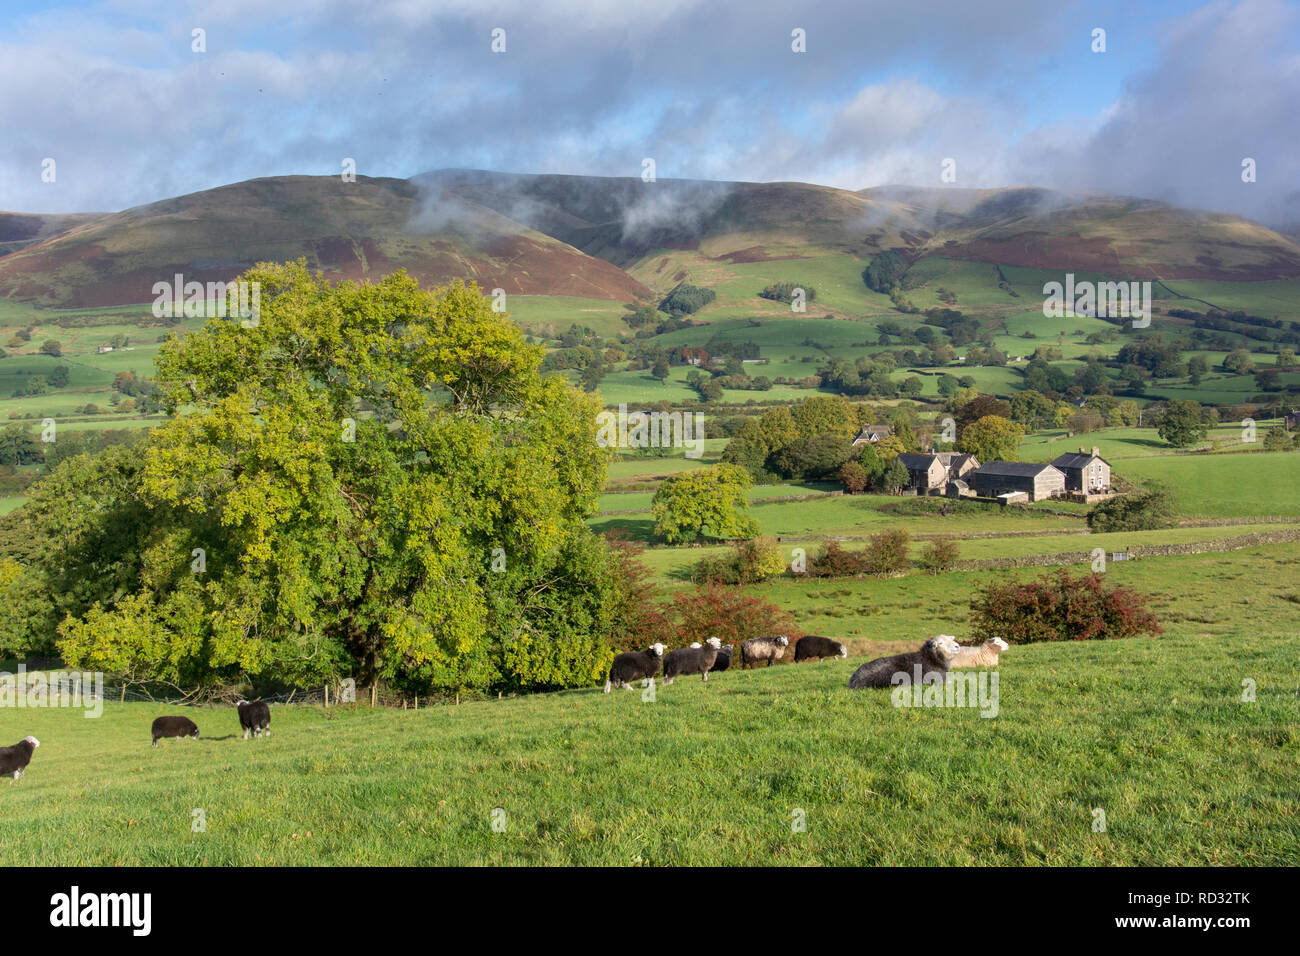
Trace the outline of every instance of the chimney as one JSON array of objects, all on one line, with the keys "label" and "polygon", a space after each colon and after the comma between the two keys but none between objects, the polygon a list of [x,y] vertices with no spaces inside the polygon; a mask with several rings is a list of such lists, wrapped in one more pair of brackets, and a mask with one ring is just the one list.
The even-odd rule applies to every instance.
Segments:
[{"label": "chimney", "polygon": [[1091,451],[1092,457],[1100,457],[1099,450],[1098,446],[1093,446]]}]

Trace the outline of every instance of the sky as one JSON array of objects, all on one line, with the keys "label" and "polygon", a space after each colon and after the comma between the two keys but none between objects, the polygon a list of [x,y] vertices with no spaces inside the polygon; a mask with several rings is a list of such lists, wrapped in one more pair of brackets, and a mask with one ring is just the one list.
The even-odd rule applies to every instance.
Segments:
[{"label": "sky", "polygon": [[[27,212],[110,211],[264,175],[339,174],[349,158],[360,175],[406,177],[438,168],[471,167],[515,172],[639,176],[650,158],[658,177],[811,182],[852,189],[895,183],[979,188],[1020,185],[1144,197],[1244,215],[1286,229],[1300,224],[1300,5],[1293,0],[1127,3],[1042,0],[809,0],[786,4],[763,0],[449,0],[300,0],[284,6],[265,0],[72,0],[47,3],[0,0],[0,209]],[[1242,182],[1245,159],[1254,159],[1255,182]],[[504,52],[492,50],[496,30],[504,31]],[[793,50],[795,30],[803,31],[805,52]],[[1104,30],[1105,52],[1094,51],[1096,30]],[[947,159],[956,182],[940,178]]]}]

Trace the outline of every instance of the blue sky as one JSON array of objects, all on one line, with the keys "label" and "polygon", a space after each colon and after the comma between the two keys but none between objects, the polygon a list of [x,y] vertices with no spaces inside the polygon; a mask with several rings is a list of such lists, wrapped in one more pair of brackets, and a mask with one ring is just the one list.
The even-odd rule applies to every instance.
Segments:
[{"label": "blue sky", "polygon": [[[617,0],[458,0],[432,4],[409,0],[300,0],[287,12],[264,0],[95,0],[34,5],[0,2],[0,209],[46,212],[117,209],[257,176],[338,173],[344,157],[353,157],[363,175],[406,176],[436,168],[466,166],[525,172],[639,175],[642,158],[655,158],[660,176],[816,182],[856,189],[886,183],[938,185],[941,160],[956,159],[959,186],[1033,185],[1151,197],[1288,224],[1300,220],[1300,10],[1289,0],[1082,4],[1039,0],[912,0],[902,3],[669,0],[646,5]],[[1240,162],[1256,159],[1258,182],[1241,183]],[[807,53],[790,50],[794,28],[806,30]],[[1106,29],[1106,53],[1090,50],[1095,27]],[[491,33],[506,30],[506,53],[491,52]],[[56,160],[54,183],[40,178],[44,159]],[[205,30],[206,52],[191,50],[195,28]]]}]

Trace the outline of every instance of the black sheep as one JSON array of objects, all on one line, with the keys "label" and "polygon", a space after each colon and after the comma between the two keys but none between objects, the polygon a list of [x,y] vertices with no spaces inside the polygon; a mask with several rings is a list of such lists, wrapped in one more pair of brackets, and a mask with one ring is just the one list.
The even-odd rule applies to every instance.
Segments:
[{"label": "black sheep", "polygon": [[[734,643],[720,647],[718,654],[714,664],[709,672],[718,672],[727,670],[731,665],[735,648]],[[698,641],[689,646],[693,648],[698,648],[702,646]]]},{"label": "black sheep", "polygon": [[721,645],[719,638],[710,637],[703,646],[693,646],[674,650],[665,657],[663,665],[665,685],[673,683],[676,676],[700,673],[703,681],[707,682],[709,673],[716,661]]},{"label": "black sheep", "polygon": [[185,716],[164,716],[156,719],[152,725],[152,746],[157,747],[159,738],[176,738],[191,737],[197,739],[199,735],[199,730],[195,723]]},{"label": "black sheep", "polygon": [[847,657],[847,647],[841,643],[828,638],[816,636],[806,636],[796,641],[794,658],[795,662],[814,659],[819,660],[830,657]]},{"label": "black sheep", "polygon": [[631,690],[631,683],[639,679],[650,681],[660,670],[665,646],[657,642],[645,651],[621,653],[615,657],[610,669],[604,692],[608,694],[613,686],[621,686]]},{"label": "black sheep", "polygon": [[240,724],[244,731],[244,740],[248,739],[251,731],[255,738],[264,732],[266,736],[269,736],[270,713],[268,704],[263,701],[251,703],[245,700],[237,702]]},{"label": "black sheep", "polygon": [[11,776],[15,781],[22,778],[36,748],[40,745],[38,740],[32,736],[27,736],[23,740],[12,746],[0,748],[0,775]]},{"label": "black sheep", "polygon": [[890,687],[895,684],[895,676],[901,674],[906,676],[906,683],[913,684],[923,681],[933,675],[938,675],[941,681],[946,680],[952,658],[958,653],[958,646],[954,638],[941,635],[925,642],[919,650],[875,659],[864,664],[856,670],[849,680],[848,687],[853,689]]}]

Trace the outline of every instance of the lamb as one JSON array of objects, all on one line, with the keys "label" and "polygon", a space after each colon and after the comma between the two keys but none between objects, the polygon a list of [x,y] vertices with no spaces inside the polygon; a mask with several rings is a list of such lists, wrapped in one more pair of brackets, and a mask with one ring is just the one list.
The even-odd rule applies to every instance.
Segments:
[{"label": "lamb", "polygon": [[264,733],[269,736],[269,725],[271,718],[268,704],[263,701],[252,703],[241,699],[237,704],[241,727],[244,731],[244,739],[248,740],[250,730],[255,738]]},{"label": "lamb", "polygon": [[819,660],[830,657],[847,658],[847,647],[843,644],[828,638],[816,636],[806,636],[796,641],[794,662],[812,659]]},{"label": "lamb", "polygon": [[855,671],[848,682],[849,689],[889,687],[894,684],[896,675],[903,674],[909,683],[917,683],[938,674],[941,681],[946,679],[952,658],[958,653],[959,646],[954,638],[948,635],[940,635],[926,641],[918,651],[909,652],[875,659],[864,664]]},{"label": "lamb", "polygon": [[156,719],[152,725],[152,746],[157,748],[159,739],[172,737],[179,738],[188,737],[199,738],[199,730],[196,724],[188,718],[183,716],[164,716]]},{"label": "lamb", "polygon": [[40,746],[39,741],[33,736],[27,736],[23,740],[12,746],[0,748],[0,775],[11,776],[15,781],[22,778],[36,748]]},{"label": "lamb", "polygon": [[767,638],[755,638],[745,641],[741,645],[742,664],[746,667],[752,666],[760,661],[766,660],[769,668],[775,659],[783,657],[785,647],[790,643],[787,635]]},{"label": "lamb", "polygon": [[1009,645],[999,637],[993,637],[982,645],[974,646],[960,646],[958,652],[949,664],[951,668],[986,667],[998,666],[1000,652],[1007,649]]},{"label": "lamb", "polygon": [[673,683],[677,676],[701,672],[703,681],[707,682],[709,671],[714,667],[722,642],[716,637],[709,637],[703,647],[696,644],[686,648],[680,648],[670,652],[664,659],[663,668],[665,685]]},{"label": "lamb", "polygon": [[645,651],[635,652],[627,652],[617,655],[612,663],[603,693],[609,693],[613,686],[620,686],[630,690],[632,682],[641,679],[645,683],[650,682],[660,669],[664,652],[664,644],[656,643]]}]

